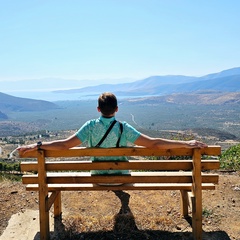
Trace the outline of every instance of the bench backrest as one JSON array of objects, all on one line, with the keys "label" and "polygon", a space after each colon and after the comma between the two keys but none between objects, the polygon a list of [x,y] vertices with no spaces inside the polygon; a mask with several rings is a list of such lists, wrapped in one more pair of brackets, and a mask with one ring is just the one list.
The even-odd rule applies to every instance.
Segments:
[{"label": "bench backrest", "polygon": [[[21,157],[32,158],[37,158],[39,161],[31,162],[21,162],[21,170],[25,172],[38,172],[38,175],[25,175],[23,178],[23,184],[38,184],[40,175],[46,176],[45,180],[47,184],[68,184],[91,183],[124,183],[191,183],[195,181],[200,181],[204,189],[204,183],[216,184],[218,181],[218,175],[205,171],[219,169],[219,161],[214,159],[202,159],[202,155],[213,156],[220,155],[222,149],[218,146],[211,146],[201,149],[188,149],[184,148],[172,149],[150,149],[137,147],[125,148],[77,148],[61,151],[38,151],[29,153]],[[142,160],[130,160],[126,162],[107,161],[97,162],[76,159],[80,157],[103,156],[141,156]],[[132,170],[131,175],[121,176],[91,176],[89,173],[90,170],[127,170]],[[142,158],[147,156],[165,157],[178,156],[189,156],[192,158],[188,160],[143,160]],[[76,160],[60,160],[57,158],[74,158]],[[47,161],[48,158],[54,158],[54,161]]]}]

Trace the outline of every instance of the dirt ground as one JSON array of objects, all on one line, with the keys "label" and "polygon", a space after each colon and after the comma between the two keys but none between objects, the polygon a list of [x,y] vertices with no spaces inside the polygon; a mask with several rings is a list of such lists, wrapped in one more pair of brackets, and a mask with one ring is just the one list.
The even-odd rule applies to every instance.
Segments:
[{"label": "dirt ground", "polygon": [[[192,231],[190,223],[190,219],[183,219],[180,215],[179,191],[128,191],[124,193],[115,193],[111,191],[87,192],[64,192],[62,197],[63,207],[63,215],[61,221],[51,218],[52,222],[56,222],[55,229],[51,228],[51,239],[141,239],[159,240],[166,239],[192,239]],[[231,239],[240,240],[240,177],[239,173],[234,172],[232,173],[220,173],[219,184],[215,190],[207,191],[203,191],[203,239],[210,240],[227,240]],[[0,240],[18,239],[29,240],[35,240],[39,239],[38,201],[38,194],[34,192],[29,192],[25,191],[25,187],[19,182],[12,183],[8,181],[0,182]]]}]

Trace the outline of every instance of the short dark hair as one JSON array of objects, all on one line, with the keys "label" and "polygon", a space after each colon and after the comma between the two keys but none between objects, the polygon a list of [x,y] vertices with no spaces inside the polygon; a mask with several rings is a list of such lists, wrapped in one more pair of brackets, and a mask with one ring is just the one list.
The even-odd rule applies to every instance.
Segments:
[{"label": "short dark hair", "polygon": [[117,100],[116,96],[112,93],[108,92],[105,92],[100,95],[98,99],[98,106],[100,110],[103,115],[108,116],[112,114],[116,111],[117,107]]}]

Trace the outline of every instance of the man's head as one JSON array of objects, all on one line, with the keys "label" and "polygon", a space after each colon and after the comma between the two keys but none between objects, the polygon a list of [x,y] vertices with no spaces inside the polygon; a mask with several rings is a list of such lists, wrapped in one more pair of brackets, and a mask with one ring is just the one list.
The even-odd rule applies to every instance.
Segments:
[{"label": "man's head", "polygon": [[110,116],[115,114],[116,111],[117,113],[118,108],[117,103],[117,99],[115,95],[109,92],[105,92],[100,95],[98,99],[98,111],[100,111],[101,112],[103,116]]}]

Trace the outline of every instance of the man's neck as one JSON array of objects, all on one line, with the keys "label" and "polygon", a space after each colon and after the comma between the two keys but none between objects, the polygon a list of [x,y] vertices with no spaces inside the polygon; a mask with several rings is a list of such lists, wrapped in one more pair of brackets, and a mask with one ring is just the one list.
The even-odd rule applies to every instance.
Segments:
[{"label": "man's neck", "polygon": [[111,118],[115,116],[115,114],[111,114],[113,115],[109,115],[105,116],[107,115],[102,115],[102,117],[107,118]]}]

